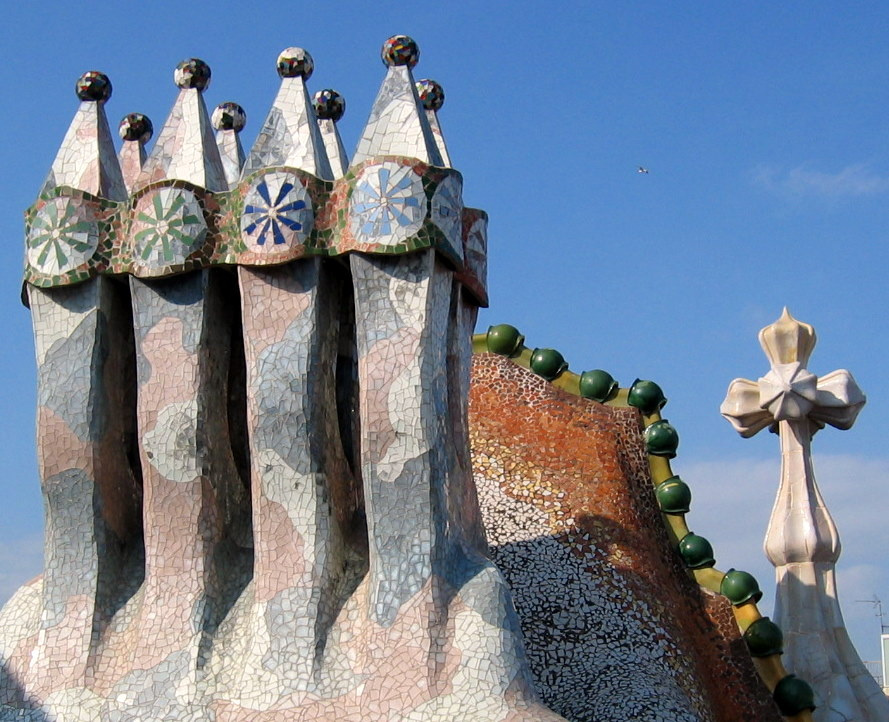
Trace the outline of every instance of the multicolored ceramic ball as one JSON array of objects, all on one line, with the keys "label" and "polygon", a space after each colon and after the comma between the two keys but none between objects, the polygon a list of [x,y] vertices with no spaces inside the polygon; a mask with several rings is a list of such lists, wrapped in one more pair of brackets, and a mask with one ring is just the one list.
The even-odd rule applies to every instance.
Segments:
[{"label": "multicolored ceramic ball", "polygon": [[419,49],[416,42],[410,37],[406,35],[395,35],[386,40],[382,47],[381,54],[384,64],[391,67],[396,66],[407,66],[412,69],[417,63],[419,59]]},{"label": "multicolored ceramic ball", "polygon": [[423,79],[416,82],[416,86],[419,98],[426,110],[438,111],[443,105],[445,99],[445,95],[441,85],[435,81],[430,79]]},{"label": "multicolored ceramic ball", "polygon": [[299,77],[303,77],[306,81],[310,78],[314,70],[314,62],[312,57],[309,52],[302,48],[296,47],[290,47],[283,50],[279,55],[277,61],[277,71],[280,77],[284,78]]},{"label": "multicolored ceramic ball", "polygon": [[112,86],[110,80],[107,75],[98,71],[89,71],[82,74],[76,83],[75,89],[77,96],[81,101],[90,101],[103,103],[110,98],[112,91]]},{"label": "multicolored ceramic ball", "polygon": [[129,113],[120,121],[118,132],[122,140],[127,141],[137,141],[144,145],[150,140],[153,134],[153,126],[149,118],[145,115],[141,113]]},{"label": "multicolored ceramic ball", "polygon": [[346,105],[344,97],[334,89],[324,89],[316,93],[313,99],[315,111],[318,118],[332,120],[336,123],[344,114]]},{"label": "multicolored ceramic ball", "polygon": [[244,109],[238,104],[234,102],[222,102],[213,111],[211,119],[213,126],[216,130],[233,130],[238,133],[245,127],[247,118]]},{"label": "multicolored ceramic ball", "polygon": [[200,91],[204,90],[209,86],[211,77],[211,71],[209,65],[201,59],[195,58],[190,58],[179,63],[174,72],[174,80],[177,86],[183,89],[196,89]]}]

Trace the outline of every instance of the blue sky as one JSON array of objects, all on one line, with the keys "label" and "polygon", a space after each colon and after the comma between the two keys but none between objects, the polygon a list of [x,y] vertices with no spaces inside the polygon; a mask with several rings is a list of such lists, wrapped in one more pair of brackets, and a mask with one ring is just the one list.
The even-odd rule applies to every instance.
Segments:
[{"label": "blue sky", "polygon": [[112,124],[128,112],[145,112],[159,128],[175,97],[171,71],[183,57],[201,56],[214,70],[207,105],[233,99],[245,107],[249,120],[241,139],[249,147],[278,87],[273,63],[282,48],[298,44],[313,53],[316,69],[309,88],[335,87],[348,101],[340,129],[350,153],[384,74],[378,48],[389,34],[410,33],[422,48],[416,75],[440,81],[448,97],[440,115],[453,163],[465,177],[464,201],[489,211],[490,308],[481,314],[479,330],[504,321],[523,330],[530,346],[557,347],[576,371],[605,367],[625,386],[638,377],[657,380],[671,401],[663,412],[682,435],[675,468],[696,493],[689,524],[715,544],[719,568],[743,567],[757,574],[771,607],[772,571],[760,548],[778,480],[778,440],[768,433],[743,441],[717,413],[732,377],[757,378],[769,369],[755,336],[787,306],[796,317],[814,325],[820,338],[808,368],[819,375],[843,367],[853,373],[869,399],[855,427],[844,433],[828,428],[814,440],[818,480],[843,540],[838,590],[854,641],[865,659],[878,659],[878,623],[870,605],[856,602],[876,595],[889,603],[889,459],[883,418],[889,399],[886,275],[889,268],[889,42],[889,4],[882,2],[691,3],[627,2],[319,2],[253,8],[251,3],[144,3],[139,12],[118,3],[21,3],[5,8],[0,53],[6,73],[0,136],[2,261],[0,265],[0,370],[7,382],[0,388],[0,598],[39,571],[42,516],[34,447],[35,376],[29,317],[18,301],[23,243],[22,211],[33,202],[77,106],[72,85],[83,70],[102,69],[115,85],[107,110]]}]

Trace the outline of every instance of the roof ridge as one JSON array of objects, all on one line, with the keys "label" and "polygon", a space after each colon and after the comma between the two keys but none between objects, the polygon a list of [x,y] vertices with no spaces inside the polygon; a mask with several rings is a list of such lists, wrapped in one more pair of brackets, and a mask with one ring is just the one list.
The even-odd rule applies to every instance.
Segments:
[{"label": "roof ridge", "polygon": [[608,372],[598,369],[577,374],[568,370],[568,364],[560,352],[547,348],[530,348],[524,344],[525,338],[513,325],[501,324],[489,327],[488,332],[472,335],[473,354],[492,353],[508,358],[513,363],[534,373],[563,391],[599,403],[618,408],[637,408],[640,414],[651,479],[668,534],[688,571],[700,587],[725,597],[731,602],[733,614],[762,681],[771,693],[782,715],[797,720],[811,720],[814,696],[811,686],[786,670],[781,661],[783,634],[776,624],[761,614],[756,603],[763,596],[756,579],[747,572],[731,568],[726,572],[716,569],[713,548],[709,541],[690,530],[684,518],[690,507],[691,493],[686,483],[671,470],[670,459],[675,457],[679,441],[678,431],[659,413],[667,401],[659,385],[652,381],[636,379],[631,386],[622,388]]}]

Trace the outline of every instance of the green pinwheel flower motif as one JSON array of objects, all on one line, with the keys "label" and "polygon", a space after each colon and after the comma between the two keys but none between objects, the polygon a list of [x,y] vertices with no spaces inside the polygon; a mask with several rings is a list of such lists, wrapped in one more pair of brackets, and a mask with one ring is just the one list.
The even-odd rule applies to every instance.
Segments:
[{"label": "green pinwheel flower motif", "polygon": [[27,233],[27,262],[38,273],[49,275],[61,275],[86,263],[94,254],[98,246],[99,235],[97,222],[90,208],[78,199],[60,196],[50,200],[34,215]]},{"label": "green pinwheel flower motif", "polygon": [[137,203],[135,219],[132,230],[137,260],[150,267],[158,268],[183,262],[203,241],[208,231],[199,202],[190,190],[175,188],[162,188],[145,196]]}]

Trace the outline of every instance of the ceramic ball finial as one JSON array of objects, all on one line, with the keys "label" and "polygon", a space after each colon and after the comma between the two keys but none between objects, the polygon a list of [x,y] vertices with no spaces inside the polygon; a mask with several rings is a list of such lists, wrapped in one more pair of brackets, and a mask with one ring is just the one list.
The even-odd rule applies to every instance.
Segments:
[{"label": "ceramic ball finial", "polygon": [[399,66],[407,66],[412,69],[417,63],[419,59],[419,49],[417,43],[410,37],[406,35],[394,35],[386,40],[381,51],[381,56],[384,64],[390,67]]},{"label": "ceramic ball finial", "polygon": [[89,71],[80,76],[76,83],[75,90],[78,98],[82,101],[90,101],[103,103],[110,98],[112,91],[112,86],[108,76],[98,71]]},{"label": "ceramic ball finial", "polygon": [[245,126],[247,118],[244,109],[238,104],[234,102],[222,102],[214,110],[212,114],[211,121],[215,130],[232,130],[239,133]]},{"label": "ceramic ball finial", "polygon": [[316,93],[313,98],[315,111],[318,118],[332,120],[337,123],[344,114],[345,110],[345,100],[342,95],[335,90],[331,89],[324,89]]},{"label": "ceramic ball finial", "polygon": [[206,62],[197,58],[190,58],[179,63],[174,72],[174,80],[177,86],[183,89],[196,89],[203,92],[209,85],[211,77],[211,71]]},{"label": "ceramic ball finial", "polygon": [[120,122],[118,132],[122,140],[127,141],[137,141],[144,145],[150,140],[153,134],[153,126],[149,118],[145,115],[141,113],[129,113]]},{"label": "ceramic ball finial", "polygon": [[279,54],[277,61],[277,71],[280,77],[284,78],[295,77],[302,77],[307,81],[311,76],[314,69],[314,62],[310,53],[302,48],[296,47],[288,47]]},{"label": "ceramic ball finial", "polygon": [[427,79],[417,81],[416,86],[419,98],[426,110],[431,110],[437,112],[443,105],[445,99],[445,95],[442,86],[434,80]]}]

